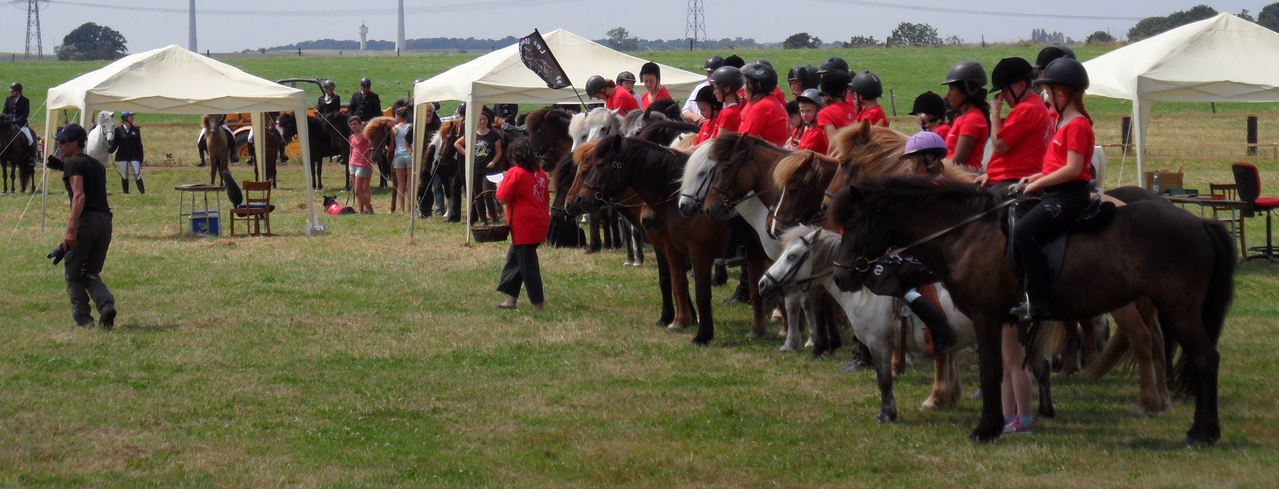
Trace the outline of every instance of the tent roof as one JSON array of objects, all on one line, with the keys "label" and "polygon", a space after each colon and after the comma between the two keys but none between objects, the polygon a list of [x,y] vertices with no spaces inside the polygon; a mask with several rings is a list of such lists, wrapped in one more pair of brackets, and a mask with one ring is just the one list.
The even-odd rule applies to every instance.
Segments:
[{"label": "tent roof", "polygon": [[1128,99],[1199,102],[1236,101],[1247,102],[1273,102],[1279,100],[1279,33],[1228,14],[1221,14],[1212,18],[1188,24],[1116,50],[1084,63],[1090,77],[1089,95]]},{"label": "tent roof", "polygon": [[169,114],[189,114],[259,112],[295,110],[307,103],[304,91],[284,86],[249,74],[237,68],[186,50],[176,45],[124,57],[100,69],[83,75],[48,90],[48,110],[71,108]]},{"label": "tent roof", "polygon": [[[477,99],[492,103],[528,103],[533,104],[578,103],[577,96],[569,89],[554,90],[547,87],[545,82],[520,62],[518,45],[512,45],[477,58],[415,85],[414,98],[417,103],[436,101]],[[558,29],[544,35],[544,39],[578,91],[582,93],[586,80],[592,75],[598,74],[607,78],[613,78],[622,71],[637,73],[646,60],[616,51],[562,29]],[[674,97],[690,91],[707,78],[703,75],[660,64],[663,84]],[[644,93],[644,87],[638,83],[635,87],[637,96]]]}]

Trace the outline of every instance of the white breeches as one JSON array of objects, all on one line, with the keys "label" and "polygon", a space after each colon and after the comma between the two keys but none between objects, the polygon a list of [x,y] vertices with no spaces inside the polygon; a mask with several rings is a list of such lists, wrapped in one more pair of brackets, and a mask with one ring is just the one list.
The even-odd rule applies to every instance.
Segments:
[{"label": "white breeches", "polygon": [[140,180],[140,161],[118,161],[119,168],[121,179],[128,179],[129,177],[130,171],[132,171],[133,180]]}]

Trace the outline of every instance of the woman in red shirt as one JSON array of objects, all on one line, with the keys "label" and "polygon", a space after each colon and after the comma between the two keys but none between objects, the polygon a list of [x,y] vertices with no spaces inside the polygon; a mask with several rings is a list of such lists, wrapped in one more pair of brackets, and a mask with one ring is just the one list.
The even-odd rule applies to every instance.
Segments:
[{"label": "woman in red shirt", "polygon": [[[1052,132],[1048,111],[1032,87],[1035,71],[1028,61],[1018,57],[1002,59],[992,72],[992,88],[998,92],[993,99],[990,123],[990,140],[993,145],[992,157],[987,165],[986,174],[979,176],[976,183],[1001,189],[1015,184],[1022,179],[1040,171]],[[1006,119],[1000,117],[1004,101],[1012,108]]]},{"label": "woman in red shirt", "polygon": [[640,76],[640,80],[646,89],[646,93],[641,96],[640,105],[641,109],[647,109],[650,104],[656,100],[672,98],[667,89],[660,84],[661,77],[660,72],[660,68],[655,62],[647,62],[641,67]]},{"label": "woman in red shirt", "polygon": [[546,174],[539,166],[527,139],[517,139],[509,149],[509,157],[514,165],[506,173],[497,192],[497,199],[507,207],[512,243],[508,250],[505,264],[496,290],[509,296],[506,300],[496,305],[500,309],[514,309],[522,286],[527,289],[529,300],[536,312],[544,310],[543,288],[536,248],[545,241],[549,226],[549,182]]},{"label": "woman in red shirt", "polygon": [[348,120],[348,125],[352,133],[349,137],[351,152],[349,159],[349,172],[352,176],[352,192],[356,198],[357,204],[357,212],[364,214],[373,214],[373,209],[371,205],[370,186],[372,166],[369,160],[371,153],[369,141],[363,136],[364,122],[357,116],[351,116]]},{"label": "woman in red shirt", "polygon": [[948,149],[947,159],[958,165],[966,165],[970,168],[980,170],[986,143],[989,137],[989,105],[985,88],[987,77],[984,69],[977,61],[960,61],[952,66],[942,85],[949,85],[947,97],[951,106],[957,109],[960,115],[956,117],[946,138]]},{"label": "woman in red shirt", "polygon": [[750,108],[744,116],[740,131],[745,134],[757,136],[775,145],[783,146],[787,138],[788,117],[784,107],[773,94],[777,86],[778,78],[776,71],[767,64],[753,63],[742,67],[743,86],[750,99]]},{"label": "woman in red shirt", "polygon": [[1057,236],[1089,203],[1090,161],[1095,140],[1091,119],[1084,108],[1083,96],[1089,82],[1085,68],[1078,61],[1068,58],[1060,58],[1049,65],[1034,83],[1046,85],[1054,108],[1062,116],[1044,159],[1041,171],[1022,180],[1026,184],[1025,193],[1043,192],[1042,201],[1017,222],[1013,234],[1026,274],[1026,288],[1029,300],[1009,313],[1026,317],[1047,317],[1052,315],[1046,259],[1040,248],[1045,239]]},{"label": "woman in red shirt", "polygon": [[877,101],[883,91],[882,84],[878,76],[869,71],[863,71],[854,76],[851,83],[851,88],[853,95],[854,104],[857,109],[858,121],[869,121],[873,125],[889,127],[889,122],[883,109]]},{"label": "woman in red shirt", "polygon": [[619,115],[624,115],[633,110],[640,110],[639,104],[631,93],[624,89],[620,89],[613,80],[604,79],[601,75],[593,75],[587,80],[585,88],[589,97],[604,100],[606,109],[618,111]]},{"label": "woman in red shirt", "polygon": [[821,90],[825,100],[824,106],[817,116],[817,127],[824,131],[827,136],[828,140],[833,140],[838,130],[857,121],[856,109],[845,100],[851,81],[850,75],[845,71],[838,69],[833,69],[824,73],[821,79]]},{"label": "woman in red shirt", "polygon": [[820,91],[810,88],[798,96],[796,100],[799,105],[801,124],[795,130],[792,136],[792,140],[797,141],[796,149],[802,150],[806,149],[825,155],[829,149],[829,141],[824,131],[817,126],[816,117],[822,106],[822,95]]}]

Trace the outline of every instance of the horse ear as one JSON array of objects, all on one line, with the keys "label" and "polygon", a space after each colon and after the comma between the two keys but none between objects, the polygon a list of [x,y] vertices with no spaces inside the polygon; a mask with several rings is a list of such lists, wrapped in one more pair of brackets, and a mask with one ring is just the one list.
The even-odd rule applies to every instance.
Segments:
[{"label": "horse ear", "polygon": [[872,136],[871,133],[871,124],[869,120],[862,120],[861,122],[861,126],[860,130],[862,135],[862,137],[860,142],[863,147],[870,142]]},{"label": "horse ear", "polygon": [[818,238],[820,234],[822,229],[819,227],[815,227],[812,232],[807,238],[810,243],[815,243]]}]

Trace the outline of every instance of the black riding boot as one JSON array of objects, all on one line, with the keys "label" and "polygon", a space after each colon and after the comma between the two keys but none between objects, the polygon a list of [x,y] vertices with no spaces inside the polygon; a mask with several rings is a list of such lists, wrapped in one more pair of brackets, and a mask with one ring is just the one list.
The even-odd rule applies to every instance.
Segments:
[{"label": "black riding boot", "polygon": [[916,293],[916,297],[909,301],[910,310],[923,321],[929,332],[932,339],[932,350],[937,354],[948,353],[959,341],[953,328],[949,323],[944,313],[937,308],[928,298]]},{"label": "black riding boot", "polygon": [[121,182],[124,195],[125,194],[129,194],[129,184],[127,178],[121,178]]},{"label": "black riding boot", "polygon": [[135,181],[139,194],[145,194],[144,181],[140,178],[139,178]]}]

